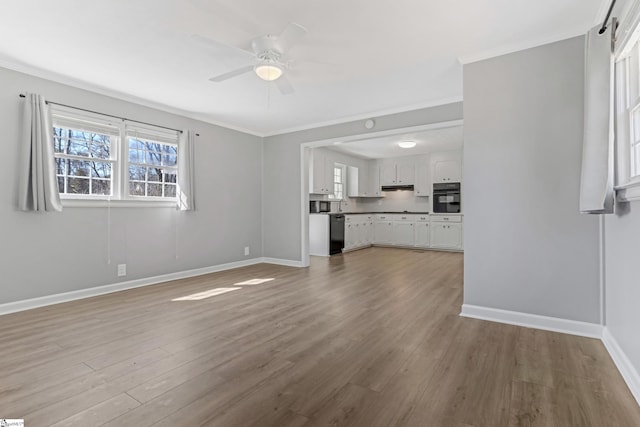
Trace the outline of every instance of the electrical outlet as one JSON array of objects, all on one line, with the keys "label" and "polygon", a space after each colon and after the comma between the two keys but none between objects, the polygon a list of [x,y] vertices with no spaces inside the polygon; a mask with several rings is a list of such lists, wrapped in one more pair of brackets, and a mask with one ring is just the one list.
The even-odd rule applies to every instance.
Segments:
[{"label": "electrical outlet", "polygon": [[244,255],[246,256],[250,255],[250,247],[248,246],[244,248]]},{"label": "electrical outlet", "polygon": [[117,267],[117,273],[119,277],[122,276],[126,276],[126,264],[118,264]]}]

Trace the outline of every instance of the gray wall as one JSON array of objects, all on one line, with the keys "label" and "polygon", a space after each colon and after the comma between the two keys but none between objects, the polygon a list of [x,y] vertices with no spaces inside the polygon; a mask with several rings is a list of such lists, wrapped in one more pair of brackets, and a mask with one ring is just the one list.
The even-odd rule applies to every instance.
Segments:
[{"label": "gray wall", "polygon": [[474,305],[594,323],[600,323],[600,307],[598,217],[578,214],[578,205],[583,119],[583,84],[584,40],[579,37],[463,66],[464,68],[464,122],[465,230],[464,303]]},{"label": "gray wall", "polygon": [[[3,89],[0,93],[0,117],[2,121],[3,165],[0,169],[0,220],[2,285],[0,289],[0,303],[9,302],[196,268],[205,267],[262,256],[261,198],[262,138],[241,133],[0,68],[0,79]],[[111,208],[111,266],[107,262],[107,208],[66,208],[63,212],[42,214],[18,212],[17,207],[17,182],[19,123],[22,103],[17,94],[27,91],[38,93],[53,101],[175,128],[192,128],[201,134],[196,141],[196,182],[197,212],[177,212],[172,208]],[[117,263],[127,263],[127,277],[118,278],[116,273]],[[251,256],[244,257],[243,246],[251,246]]]},{"label": "gray wall", "polygon": [[301,261],[301,203],[302,205],[300,147],[302,143],[396,129],[462,119],[462,102],[445,105],[375,118],[377,124],[373,130],[367,131],[364,127],[364,120],[351,122],[269,137],[265,138],[264,149],[264,189],[265,193],[263,210],[264,214],[264,254],[268,257]]},{"label": "gray wall", "polygon": [[605,225],[606,287],[605,301],[606,305],[606,326],[635,368],[636,372],[640,372],[640,341],[638,337],[638,325],[640,325],[640,311],[637,306],[640,299],[640,282],[638,278],[638,255],[640,251],[640,205],[638,201],[626,204],[619,204],[616,208],[616,215],[606,215]]}]

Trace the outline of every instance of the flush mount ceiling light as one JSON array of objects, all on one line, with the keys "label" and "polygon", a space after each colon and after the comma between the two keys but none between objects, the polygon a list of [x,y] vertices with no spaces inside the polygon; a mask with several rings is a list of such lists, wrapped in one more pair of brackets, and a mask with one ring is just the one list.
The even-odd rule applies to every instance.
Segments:
[{"label": "flush mount ceiling light", "polygon": [[412,148],[416,146],[418,144],[414,141],[402,141],[397,143],[400,148]]},{"label": "flush mount ceiling light", "polygon": [[283,70],[280,65],[274,62],[263,62],[255,66],[255,72],[262,80],[269,81],[274,81],[281,77],[283,73]]}]

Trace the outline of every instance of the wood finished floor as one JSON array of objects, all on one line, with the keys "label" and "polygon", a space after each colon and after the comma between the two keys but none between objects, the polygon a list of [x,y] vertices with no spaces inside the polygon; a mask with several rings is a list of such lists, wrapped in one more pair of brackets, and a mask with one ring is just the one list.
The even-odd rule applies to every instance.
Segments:
[{"label": "wood finished floor", "polygon": [[[462,254],[381,248],[371,248],[325,259],[316,257],[308,270],[262,264],[0,317],[0,418],[24,418],[27,426],[278,426],[352,425],[357,426],[640,426],[640,411],[600,341],[458,317],[462,301]],[[215,288],[239,288],[203,300],[171,301],[177,298]],[[251,279],[275,279],[258,285],[235,285]]]}]

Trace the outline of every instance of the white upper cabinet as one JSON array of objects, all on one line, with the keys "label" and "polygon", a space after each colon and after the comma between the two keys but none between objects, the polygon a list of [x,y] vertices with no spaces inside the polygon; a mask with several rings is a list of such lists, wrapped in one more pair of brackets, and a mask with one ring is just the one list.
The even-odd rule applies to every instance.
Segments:
[{"label": "white upper cabinet", "polygon": [[370,161],[368,168],[368,185],[369,195],[372,197],[382,197],[381,191],[380,168],[376,161]]},{"label": "white upper cabinet", "polygon": [[415,163],[413,159],[403,160],[395,160],[383,161],[380,166],[380,180],[382,186],[405,185],[413,185],[415,180]]},{"label": "white upper cabinet", "polygon": [[386,163],[386,162],[380,165],[380,182],[382,186],[396,185],[397,183],[396,171],[396,167],[395,163]]},{"label": "white upper cabinet", "polygon": [[459,151],[451,151],[445,152],[432,153],[431,158],[431,164],[433,172],[433,183],[462,182],[462,153]]},{"label": "white upper cabinet", "polygon": [[415,181],[415,164],[413,160],[409,161],[402,162],[397,164],[397,180],[399,185],[413,185]]},{"label": "white upper cabinet", "polygon": [[429,156],[427,155],[416,157],[416,162],[415,171],[416,177],[414,187],[414,194],[419,197],[430,196],[431,192],[431,180],[430,173]]},{"label": "white upper cabinet", "polygon": [[316,149],[311,152],[310,166],[311,170],[309,175],[310,181],[310,194],[333,194],[333,168],[334,164],[333,159],[324,152]]},{"label": "white upper cabinet", "polygon": [[347,179],[348,193],[348,197],[381,197],[379,173],[378,165],[375,161],[371,161],[362,166],[357,167],[353,166],[348,166],[348,181]]}]

